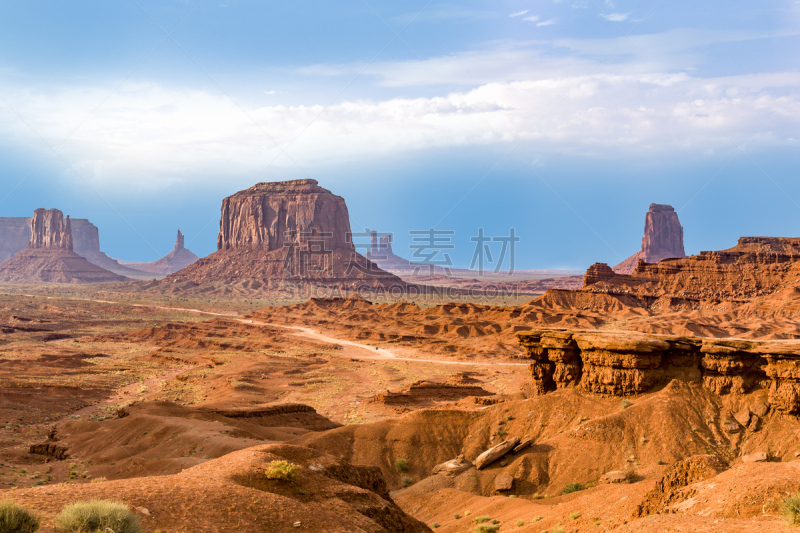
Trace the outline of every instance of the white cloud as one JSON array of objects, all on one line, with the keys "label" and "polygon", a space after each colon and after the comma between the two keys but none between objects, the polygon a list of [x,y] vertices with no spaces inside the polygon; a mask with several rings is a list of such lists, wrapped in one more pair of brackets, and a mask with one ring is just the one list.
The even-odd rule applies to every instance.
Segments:
[{"label": "white cloud", "polygon": [[528,10],[524,10],[522,11],[516,12],[512,14],[509,15],[510,18],[518,17],[526,14],[530,11]]},{"label": "white cloud", "polygon": [[536,22],[541,18],[537,15],[534,15],[523,18],[522,20],[532,22]]},{"label": "white cloud", "polygon": [[[559,49],[581,52],[564,57],[531,45],[505,44],[496,48],[412,61],[374,63],[368,71],[384,98],[342,98],[326,109],[327,97],[306,97],[303,105],[285,105],[286,92],[263,91],[238,106],[220,93],[147,83],[126,83],[84,121],[114,86],[68,86],[60,82],[39,86],[22,85],[22,80],[0,82],[0,95],[53,147],[80,125],[58,151],[94,187],[120,191],[127,187],[163,188],[171,183],[219,180],[229,176],[255,176],[272,161],[283,170],[297,163],[305,169],[367,157],[379,157],[439,148],[505,145],[525,140],[540,153],[600,153],[610,155],[701,153],[748,142],[760,131],[749,147],[795,145],[800,122],[800,72],[776,72],[723,77],[700,77],[672,67],[669,61],[648,57],[659,49],[672,56],[700,43],[752,38],[750,34],[699,34],[689,30],[625,39],[616,52],[632,55],[624,61],[591,60],[592,55],[601,56],[613,40],[558,40]],[[48,149],[10,109],[0,104],[0,143],[46,154]],[[358,72],[362,65],[325,66],[326,70],[342,73]],[[306,71],[321,80],[320,72]]]},{"label": "white cloud", "polygon": [[621,22],[627,20],[630,14],[628,13],[612,13],[610,14],[600,14],[600,18],[601,17],[608,21],[615,22]]},{"label": "white cloud", "polygon": [[539,22],[535,25],[538,27],[548,26],[556,24],[556,23],[555,19],[550,19],[548,20]]}]

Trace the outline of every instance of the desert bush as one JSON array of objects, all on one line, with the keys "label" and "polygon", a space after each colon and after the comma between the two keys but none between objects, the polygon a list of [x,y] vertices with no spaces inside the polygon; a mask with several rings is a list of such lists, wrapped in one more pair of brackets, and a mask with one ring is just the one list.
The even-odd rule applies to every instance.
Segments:
[{"label": "desert bush", "polygon": [[86,502],[76,502],[65,507],[54,519],[56,525],[61,531],[79,533],[141,533],[141,528],[138,520],[128,506],[120,502],[104,500],[94,500]]},{"label": "desert bush", "polygon": [[499,531],[500,527],[499,525],[485,524],[481,524],[475,528],[473,533],[495,533]]},{"label": "desert bush", "polygon": [[406,472],[411,468],[407,460],[403,458],[399,458],[394,461],[394,466],[397,472],[402,473]]},{"label": "desert bush", "polygon": [[632,405],[632,402],[626,399],[621,402],[620,406],[622,410],[626,409]]},{"label": "desert bush", "polygon": [[300,472],[300,467],[284,460],[274,460],[267,464],[264,472],[267,479],[287,481],[294,481],[299,478]]},{"label": "desert bush", "polygon": [[487,516],[477,516],[472,519],[473,523],[479,524],[482,523],[488,522],[491,518]]},{"label": "desert bush", "polygon": [[579,512],[571,512],[569,516],[571,520],[577,520],[581,515],[581,513]]},{"label": "desert bush", "polygon": [[569,483],[563,490],[563,494],[567,494],[583,490],[584,488],[582,484],[578,483]]},{"label": "desert bush", "polygon": [[407,476],[403,476],[401,480],[403,486],[406,487],[407,487],[413,484],[413,479]]},{"label": "desert bush", "polygon": [[800,524],[800,491],[786,498],[783,503],[783,513],[790,524],[795,525]]},{"label": "desert bush", "polygon": [[524,520],[518,520],[516,523],[517,527],[521,527],[525,525],[525,524]]},{"label": "desert bush", "polygon": [[0,504],[0,532],[5,533],[32,533],[39,530],[39,518],[28,509],[14,502],[8,501],[2,501]]},{"label": "desert bush", "polygon": [[440,526],[441,525],[436,522],[433,522],[431,525],[432,528],[439,528]]},{"label": "desert bush", "polygon": [[531,523],[535,523],[540,521],[544,518],[540,516],[537,516],[531,520]]}]

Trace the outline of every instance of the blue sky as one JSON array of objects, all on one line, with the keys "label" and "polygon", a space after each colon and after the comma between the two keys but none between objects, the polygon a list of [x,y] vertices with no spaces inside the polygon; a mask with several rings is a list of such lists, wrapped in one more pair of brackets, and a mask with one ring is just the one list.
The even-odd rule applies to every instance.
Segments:
[{"label": "blue sky", "polygon": [[687,252],[731,247],[740,235],[800,235],[800,64],[800,1],[748,1],[507,0],[460,2],[350,0],[274,2],[262,1],[133,0],[116,2],[99,1],[2,3],[0,16],[0,216],[28,216],[36,207],[57,207],[75,217],[88,218],[100,227],[102,249],[116,258],[152,260],[170,251],[178,227],[199,256],[214,252],[221,199],[256,182],[311,177],[347,200],[353,229],[366,227],[395,233],[395,251],[410,255],[408,230],[432,227],[456,231],[453,261],[467,267],[474,249],[469,239],[482,226],[488,235],[506,235],[512,226],[520,237],[516,268],[584,268],[597,260],[615,264],[638,249],[646,207],[652,202],[674,204],[685,228]]}]

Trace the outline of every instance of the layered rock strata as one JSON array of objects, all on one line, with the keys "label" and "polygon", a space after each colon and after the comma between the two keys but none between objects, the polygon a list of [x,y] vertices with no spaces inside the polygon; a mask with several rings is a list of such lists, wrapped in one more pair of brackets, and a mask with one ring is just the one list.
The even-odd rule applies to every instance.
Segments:
[{"label": "layered rock strata", "polygon": [[679,259],[664,259],[653,265],[640,260],[632,275],[621,275],[616,273],[611,277],[605,268],[598,276],[599,266],[593,265],[587,272],[585,287],[595,291],[611,293],[623,293],[659,297],[667,295],[693,299],[704,299],[751,298],[770,294],[795,283],[800,277],[800,238],[760,237],[741,237],[735,247],[719,251],[704,251],[699,254]]},{"label": "layered rock strata", "polygon": [[652,203],[646,213],[644,234],[640,251],[614,267],[614,271],[620,274],[631,274],[642,260],[647,263],[657,263],[663,259],[674,258],[682,258],[686,256],[684,246],[684,232],[674,208],[668,205]]},{"label": "layered rock strata", "polygon": [[578,387],[588,392],[624,396],[646,393],[673,379],[702,382],[705,388],[719,395],[746,393],[759,388],[768,388],[770,405],[781,412],[800,413],[800,341],[754,341],[735,339],[716,339],[624,332],[610,332],[555,329],[539,329],[517,334],[531,362],[530,369],[536,391],[541,394],[567,387]]},{"label": "layered rock strata", "polygon": [[19,283],[82,283],[124,281],[125,278],[91,263],[73,251],[73,242],[71,222],[68,216],[65,220],[61,211],[54,209],[37,209],[30,221],[30,240],[29,247],[17,253],[10,259],[0,264],[0,282]]},{"label": "layered rock strata", "polygon": [[392,284],[399,286],[405,285],[399,278],[382,270],[356,251],[350,230],[349,215],[344,199],[319,186],[315,180],[308,179],[273,183],[261,183],[224,199],[222,203],[220,229],[217,241],[217,252],[168,277],[169,282],[188,281],[196,283],[231,282],[246,280],[269,283],[280,282],[312,283],[350,288]]}]

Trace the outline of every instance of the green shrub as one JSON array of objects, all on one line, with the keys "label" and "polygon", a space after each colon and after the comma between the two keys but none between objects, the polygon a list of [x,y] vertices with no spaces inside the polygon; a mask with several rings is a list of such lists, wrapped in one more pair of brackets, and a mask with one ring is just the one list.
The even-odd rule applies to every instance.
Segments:
[{"label": "green shrub", "polygon": [[517,527],[521,527],[525,525],[525,524],[524,520],[518,520],[516,523]]},{"label": "green shrub", "polygon": [[495,533],[500,530],[500,526],[498,525],[485,524],[481,524],[474,529],[474,533]]},{"label": "green shrub", "polygon": [[287,481],[294,481],[299,478],[300,472],[300,467],[284,460],[274,460],[267,464],[265,471],[265,475],[267,479]]},{"label": "green shrub", "polygon": [[488,522],[491,518],[487,516],[477,516],[472,519],[473,523],[479,524],[482,523]]},{"label": "green shrub", "polygon": [[800,491],[786,498],[783,503],[783,513],[790,524],[795,525],[800,524]]},{"label": "green shrub", "polygon": [[5,533],[32,533],[39,530],[39,518],[28,509],[14,502],[8,501],[2,501],[0,504],[0,532]]},{"label": "green shrub", "polygon": [[540,516],[537,516],[531,520],[531,523],[535,523],[540,521],[544,518]]},{"label": "green shrub", "polygon": [[84,502],[76,502],[65,507],[55,518],[55,523],[61,531],[79,533],[141,533],[141,528],[138,519],[125,504],[115,501],[99,500]]},{"label": "green shrub", "polygon": [[581,513],[579,512],[574,512],[569,515],[571,520],[577,520],[581,515]]},{"label": "green shrub", "polygon": [[394,466],[397,472],[402,473],[407,472],[410,468],[410,466],[406,459],[402,458],[397,458],[394,463]]},{"label": "green shrub", "polygon": [[453,518],[456,519],[456,520],[461,518],[461,516],[457,513],[453,515]]},{"label": "green shrub", "polygon": [[401,479],[403,487],[407,487],[413,484],[413,479],[407,476],[405,476]]},{"label": "green shrub", "polygon": [[567,494],[583,490],[584,488],[582,484],[578,483],[569,483],[563,490],[563,494]]},{"label": "green shrub", "polygon": [[441,525],[436,522],[433,522],[431,525],[432,528],[439,528],[440,526]]}]

